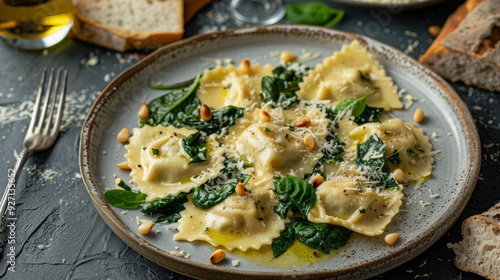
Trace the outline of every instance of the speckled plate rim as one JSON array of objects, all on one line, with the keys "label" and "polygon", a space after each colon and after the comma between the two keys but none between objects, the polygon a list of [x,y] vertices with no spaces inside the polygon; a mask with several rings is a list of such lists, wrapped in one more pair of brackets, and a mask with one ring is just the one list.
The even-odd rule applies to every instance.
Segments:
[{"label": "speckled plate rim", "polygon": [[365,2],[361,0],[330,0],[333,2],[344,5],[349,6],[361,8],[372,9],[389,9],[394,13],[403,11],[407,11],[412,10],[424,8],[441,3],[448,0],[423,0],[414,2],[402,3],[389,3],[369,2]]},{"label": "speckled plate rim", "polygon": [[[300,25],[275,25],[273,26],[256,26],[240,28],[214,33],[198,35],[161,48],[157,50],[120,74],[106,87],[94,103],[82,128],[79,151],[80,169],[83,181],[92,200],[102,218],[115,233],[127,244],[142,255],[155,262],[167,268],[192,277],[207,279],[283,279],[287,278],[316,279],[332,278],[339,279],[361,279],[376,275],[400,265],[421,253],[433,244],[452,226],[464,209],[472,193],[479,175],[481,154],[479,136],[472,117],[465,104],[458,95],[442,78],[432,71],[424,67],[412,58],[398,50],[372,39],[363,36],[320,27]],[[248,271],[203,264],[170,255],[165,251],[151,244],[130,230],[110,207],[97,183],[99,179],[91,173],[90,166],[96,163],[96,158],[91,156],[90,149],[91,145],[90,140],[95,124],[96,117],[103,108],[108,100],[112,99],[115,92],[131,78],[149,65],[154,63],[161,57],[172,52],[198,43],[227,38],[252,35],[293,34],[308,34],[312,32],[319,36],[348,43],[356,39],[367,49],[387,56],[392,55],[411,65],[432,81],[444,92],[444,96],[455,111],[458,117],[458,121],[465,133],[469,167],[461,185],[456,187],[459,191],[455,199],[439,218],[418,235],[402,244],[397,251],[375,259],[370,259],[338,269],[323,269],[315,271],[273,272],[266,272]]]}]

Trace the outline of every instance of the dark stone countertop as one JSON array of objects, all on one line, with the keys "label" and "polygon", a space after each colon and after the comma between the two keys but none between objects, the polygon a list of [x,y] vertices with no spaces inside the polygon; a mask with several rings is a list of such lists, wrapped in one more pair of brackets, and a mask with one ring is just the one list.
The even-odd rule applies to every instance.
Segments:
[{"label": "dark stone countertop", "polygon": [[[0,163],[0,191],[7,185],[8,169],[14,167],[15,155],[22,150],[22,142],[29,120],[29,108],[33,106],[34,91],[38,86],[42,67],[63,66],[69,70],[69,79],[65,118],[61,135],[55,145],[46,151],[33,155],[26,164],[16,190],[16,203],[17,227],[15,233],[16,258],[15,273],[7,271],[5,251],[0,264],[0,279],[191,279],[166,269],[150,261],[131,249],[112,232],[99,216],[88,195],[80,176],[78,162],[78,145],[81,126],[91,105],[99,93],[113,77],[136,62],[147,53],[119,53],[68,38],[58,45],[47,50],[28,52],[14,49],[0,42]],[[500,94],[465,85],[461,83],[450,83],[467,104],[476,122],[482,143],[482,163],[480,179],[466,209],[455,224],[437,243],[420,255],[403,265],[376,277],[383,279],[481,279],[474,274],[461,272],[453,266],[454,253],[445,244],[460,241],[460,227],[463,220],[472,215],[482,212],[500,200],[500,115],[499,110]],[[346,9],[346,16],[334,27],[341,30],[363,34],[407,52],[415,59],[424,52],[433,40],[426,30],[431,25],[443,25],[446,19],[463,1],[450,1],[422,10],[406,12],[395,10],[367,10],[345,7],[328,2],[332,7]],[[203,32],[224,30],[237,26],[227,11],[228,0],[214,2],[198,13],[186,26],[185,38]],[[86,63],[92,56],[98,60],[98,65],[91,66]]]}]

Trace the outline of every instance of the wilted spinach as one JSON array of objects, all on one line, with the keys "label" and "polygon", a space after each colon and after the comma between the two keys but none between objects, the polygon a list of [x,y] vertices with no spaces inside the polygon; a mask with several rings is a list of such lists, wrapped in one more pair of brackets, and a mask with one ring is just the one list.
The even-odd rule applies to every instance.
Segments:
[{"label": "wilted spinach", "polygon": [[189,156],[191,161],[187,164],[197,163],[206,161],[207,152],[205,135],[198,131],[190,135],[185,139],[182,140],[182,145],[184,150]]},{"label": "wilted spinach", "polygon": [[273,207],[274,211],[283,219],[285,219],[290,208],[297,209],[303,218],[306,218],[308,213],[315,205],[317,198],[314,188],[306,181],[297,177],[290,176],[281,178],[279,182],[272,181],[280,204]]},{"label": "wilted spinach", "polygon": [[174,196],[169,196],[165,198],[156,200],[151,202],[146,202],[142,203],[142,208],[141,212],[149,215],[157,213],[161,213],[165,214],[173,212],[176,210],[186,202],[187,202],[186,193],[181,193]]},{"label": "wilted spinach", "polygon": [[280,236],[277,238],[273,239],[272,244],[272,249],[274,258],[277,258],[287,251],[294,243],[295,239],[295,231],[293,227],[288,225],[287,224],[283,232],[281,232]]},{"label": "wilted spinach", "polygon": [[394,179],[390,177],[390,170],[385,158],[385,145],[376,134],[370,136],[368,140],[361,144],[357,144],[357,154],[355,163],[367,172],[369,176],[369,180],[376,183],[373,185],[386,189],[397,189],[398,185]]},{"label": "wilted spinach", "polygon": [[220,189],[216,190],[207,190],[207,185],[203,185],[194,189],[193,194],[192,200],[194,205],[198,208],[203,209],[208,209],[220,203],[230,195],[235,192],[235,188],[238,183],[235,182],[224,185]]},{"label": "wilted spinach", "polygon": [[397,150],[394,150],[394,153],[390,156],[388,158],[389,161],[394,164],[398,164],[402,162],[401,161],[399,154]]},{"label": "wilted spinach", "polygon": [[328,254],[332,248],[338,248],[346,244],[351,234],[351,230],[345,228],[339,227],[331,228],[325,224],[316,224],[304,221],[300,221],[296,220],[293,224],[293,228],[295,231],[295,235],[297,239],[308,246],[320,251]]}]

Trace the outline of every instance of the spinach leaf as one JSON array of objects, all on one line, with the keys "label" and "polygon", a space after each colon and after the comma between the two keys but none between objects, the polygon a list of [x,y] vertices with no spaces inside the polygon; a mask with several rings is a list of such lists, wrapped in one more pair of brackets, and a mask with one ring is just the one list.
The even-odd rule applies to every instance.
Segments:
[{"label": "spinach leaf", "polygon": [[382,142],[376,134],[372,134],[368,140],[361,144],[357,144],[357,156],[355,162],[357,166],[361,166],[364,171],[368,173],[369,180],[376,183],[373,185],[387,189],[397,189],[398,185],[394,179],[390,177],[390,170],[385,158],[385,143]]},{"label": "spinach leaf", "polygon": [[293,228],[295,231],[295,235],[297,239],[308,246],[320,251],[328,254],[332,248],[338,248],[345,245],[349,238],[351,233],[351,230],[340,227],[331,228],[325,224],[316,224],[304,221],[295,220],[293,224]]},{"label": "spinach leaf", "polygon": [[237,183],[233,182],[225,185],[218,190],[206,190],[207,187],[206,184],[194,189],[192,198],[193,204],[197,207],[201,209],[208,209],[220,203],[230,195],[235,192],[235,188]]},{"label": "spinach leaf", "polygon": [[298,87],[298,84],[303,81],[304,76],[311,68],[300,64],[296,67],[291,67],[298,64],[283,64],[278,66],[272,70],[274,77],[287,81],[287,86],[290,88]]},{"label": "spinach leaf", "polygon": [[228,128],[236,123],[236,120],[244,115],[245,109],[232,106],[225,107],[217,110],[212,110],[212,119],[209,121],[203,121],[199,115],[199,110],[201,106],[201,101],[194,95],[199,85],[201,76],[199,74],[190,86],[184,86],[170,90],[164,95],[151,101],[148,105],[150,109],[150,118],[146,121],[142,121],[141,125],[148,125],[155,126],[159,124],[166,126],[172,125],[179,128],[187,126],[204,132],[208,135],[215,133],[219,134],[224,128]]},{"label": "spinach leaf", "polygon": [[295,81],[290,82],[279,78],[264,76],[261,82],[262,91],[260,95],[264,102],[271,102],[276,105],[281,106],[285,109],[289,109],[291,106],[300,102],[300,100],[296,94],[296,90],[298,90],[298,86],[295,85]]},{"label": "spinach leaf", "polygon": [[190,135],[185,139],[182,140],[182,145],[185,151],[189,156],[191,160],[188,164],[198,163],[206,161],[207,152],[205,135],[198,131]]},{"label": "spinach leaf", "polygon": [[130,186],[126,185],[124,181],[122,179],[118,184],[118,186],[122,188],[127,191],[131,191],[131,190]]},{"label": "spinach leaf", "polygon": [[376,93],[371,93],[371,94],[358,98],[350,98],[342,100],[341,102],[337,104],[333,113],[337,115],[341,114],[341,117],[347,115],[348,115],[352,116],[356,118],[362,114],[366,107],[366,99]]},{"label": "spinach leaf", "polygon": [[402,162],[401,161],[399,154],[397,150],[395,150],[393,154],[390,156],[388,158],[389,161],[394,164],[398,164]]},{"label": "spinach leaf", "polygon": [[294,243],[295,239],[295,232],[293,227],[288,225],[287,225],[284,230],[280,235],[278,238],[273,239],[272,244],[272,249],[274,258],[277,258],[287,251]]},{"label": "spinach leaf", "polygon": [[283,219],[285,219],[290,208],[298,208],[303,218],[306,218],[308,213],[315,205],[317,198],[314,188],[306,181],[297,177],[289,176],[281,178],[277,184],[274,180],[273,182],[277,195],[279,201],[279,205],[273,207],[274,211]]},{"label": "spinach leaf", "polygon": [[380,118],[383,112],[384,112],[384,108],[372,107],[371,107],[367,105],[364,110],[363,113],[355,118],[354,122],[359,125],[372,122],[380,122]]},{"label": "spinach leaf", "polygon": [[[285,6],[286,10],[286,18],[290,21],[294,23],[304,24],[323,25],[327,27],[331,27],[337,23],[344,15],[344,10],[339,10],[333,9],[325,3],[317,2],[308,2],[304,3],[290,4]],[[335,16],[332,20],[332,18],[335,14]]]},{"label": "spinach leaf", "polygon": [[135,209],[139,207],[146,199],[147,195],[143,193],[136,193],[131,191],[114,189],[115,190],[110,190],[106,191],[104,195],[108,202],[112,205],[119,208],[128,209]]},{"label": "spinach leaf", "polygon": [[141,212],[148,215],[160,212],[165,214],[177,209],[180,205],[181,207],[186,201],[187,203],[186,193],[181,193],[175,196],[169,196],[165,198],[156,200],[151,202],[146,202],[142,203],[142,208]]},{"label": "spinach leaf", "polygon": [[173,212],[162,216],[156,219],[155,224],[162,223],[168,223],[168,224],[172,223],[176,223],[181,217],[180,211],[184,210],[182,209],[175,212]]},{"label": "spinach leaf", "polygon": [[167,89],[178,89],[191,85],[195,79],[191,79],[186,81],[171,85],[163,85],[159,84],[157,85],[153,84],[149,84],[148,87],[152,89],[156,89],[160,90]]},{"label": "spinach leaf", "polygon": [[345,246],[350,237],[352,233],[352,231],[346,228],[338,226],[333,226],[335,227],[329,227],[330,231],[330,237],[331,237],[333,241],[333,245],[335,249]]},{"label": "spinach leaf", "polygon": [[412,156],[418,156],[418,154],[411,149],[407,149],[407,153]]},{"label": "spinach leaf", "polygon": [[344,147],[346,144],[338,138],[335,134],[332,129],[330,129],[329,134],[325,139],[328,143],[327,147],[329,148],[324,148],[322,151],[323,154],[322,161],[327,162],[340,162],[344,161],[341,157],[337,156],[340,154],[344,151]]},{"label": "spinach leaf", "polygon": [[[181,115],[182,119],[177,120],[183,124],[204,132],[208,135],[213,134],[220,134],[223,129],[227,129],[232,126],[236,124],[237,119],[243,116],[246,108],[241,108],[233,106],[229,106],[219,109],[212,109],[212,118],[208,121],[204,121],[200,118],[199,113],[199,108],[201,104],[197,106],[196,114],[185,115]],[[195,100],[199,103],[198,99]]]}]

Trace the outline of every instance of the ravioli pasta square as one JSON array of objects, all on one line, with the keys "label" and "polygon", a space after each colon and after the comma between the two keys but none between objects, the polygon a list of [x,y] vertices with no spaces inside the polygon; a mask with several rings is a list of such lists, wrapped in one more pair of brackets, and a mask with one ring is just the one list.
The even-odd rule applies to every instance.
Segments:
[{"label": "ravioli pasta square", "polygon": [[[406,185],[423,182],[431,176],[436,152],[422,129],[400,119],[389,116],[385,112],[402,108],[397,89],[381,64],[355,41],[325,59],[312,70],[298,63],[282,64],[273,69],[271,65],[250,64],[246,59],[239,65],[218,66],[206,70],[188,85],[166,86],[166,95],[151,101],[149,118],[140,121],[142,127],[133,129],[125,156],[131,169],[132,190],[118,190],[124,198],[148,196],[141,204],[144,212],[157,219],[156,223],[176,223],[175,240],[191,242],[202,241],[213,246],[250,253],[271,248],[272,258],[287,258],[301,248],[326,253],[346,244],[352,231],[371,237],[383,234],[387,226],[400,211]],[[119,201],[121,205],[127,205],[127,201]]]}]

